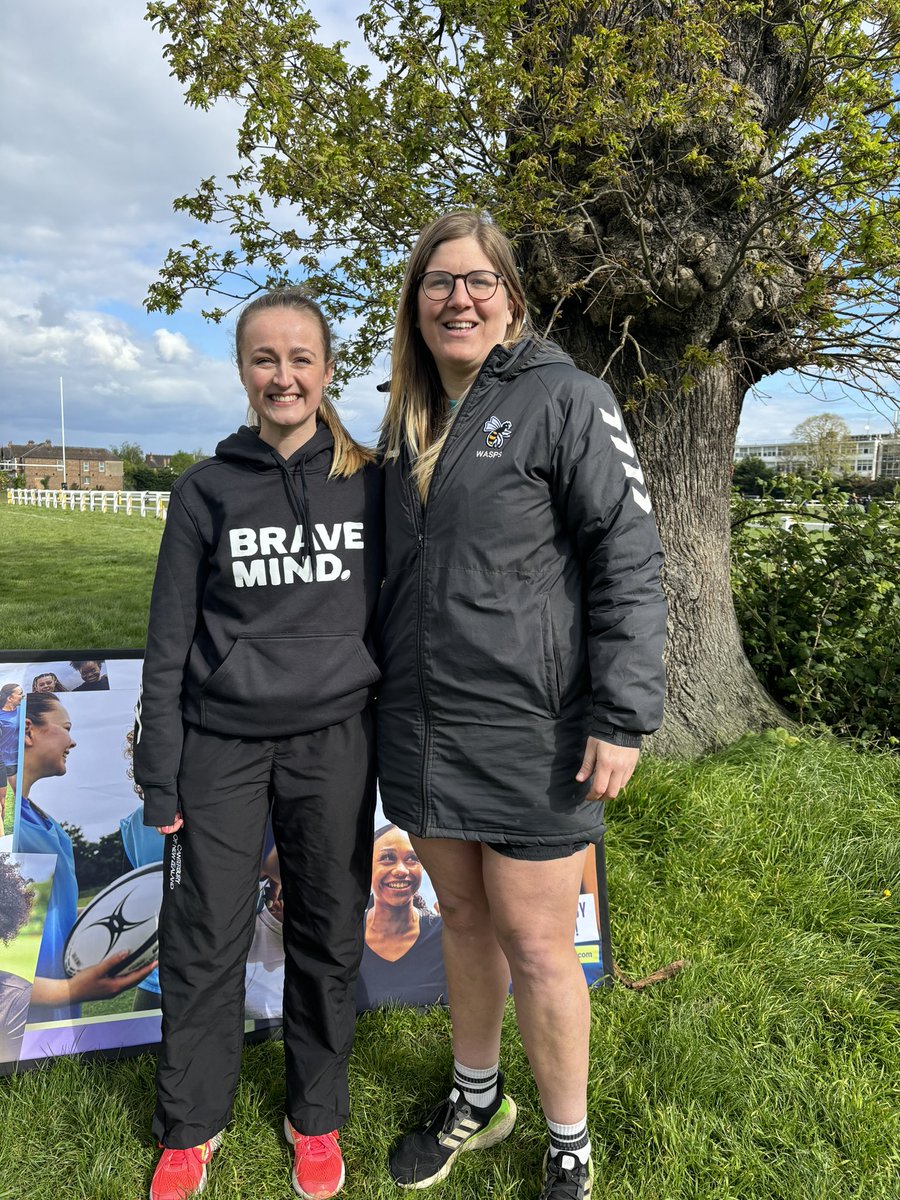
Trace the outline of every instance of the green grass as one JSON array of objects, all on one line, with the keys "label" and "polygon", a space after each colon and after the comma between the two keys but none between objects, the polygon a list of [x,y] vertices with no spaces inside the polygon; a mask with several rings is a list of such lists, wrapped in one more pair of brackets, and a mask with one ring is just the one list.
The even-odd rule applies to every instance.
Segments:
[{"label": "green grass", "polygon": [[[595,1200],[899,1200],[900,1171],[900,758],[855,749],[828,738],[792,738],[775,731],[693,764],[645,760],[625,796],[609,805],[608,863],[613,944],[623,970],[636,977],[683,956],[692,964],[674,979],[637,993],[620,987],[594,993],[589,1113],[597,1171]],[[64,1060],[0,1083],[0,1199],[41,1200],[50,1195],[78,1200],[130,1200],[146,1194],[157,1154],[148,1128],[153,1105],[153,1057],[148,1055],[120,1062]],[[399,1010],[363,1016],[351,1065],[352,1116],[342,1138],[348,1169],[347,1200],[397,1200],[384,1166],[388,1147],[446,1088],[451,1064],[447,1013],[437,1010],[420,1016]],[[288,1200],[288,1153],[281,1140],[283,1051],[278,1042],[248,1047],[233,1119],[204,1196],[212,1200]],[[491,1197],[528,1200],[537,1194],[544,1139],[537,1098],[509,1009],[503,1043],[503,1066],[521,1112],[511,1139],[495,1149],[461,1157],[449,1180],[433,1189],[439,1200]]]},{"label": "green grass", "polygon": [[154,518],[8,506],[0,493],[0,539],[4,556],[0,609],[0,647],[8,649],[67,649],[143,647],[145,640],[149,596],[163,523]]}]

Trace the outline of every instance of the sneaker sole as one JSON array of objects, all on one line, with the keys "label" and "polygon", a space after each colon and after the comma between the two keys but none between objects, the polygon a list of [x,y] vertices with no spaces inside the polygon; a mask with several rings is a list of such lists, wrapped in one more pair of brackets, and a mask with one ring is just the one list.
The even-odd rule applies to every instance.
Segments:
[{"label": "sneaker sole", "polygon": [[[345,1166],[342,1161],[341,1174],[337,1187],[330,1191],[326,1192],[309,1193],[303,1190],[298,1183],[292,1167],[291,1176],[293,1191],[304,1200],[328,1200],[339,1193],[343,1188],[346,1175]],[[293,1137],[289,1119],[285,1116],[283,1128],[286,1141],[293,1148],[295,1143]]]},{"label": "sneaker sole", "polygon": [[495,1118],[480,1132],[471,1136],[454,1151],[443,1165],[440,1170],[428,1178],[407,1183],[394,1180],[398,1187],[411,1190],[425,1189],[446,1178],[458,1156],[464,1152],[489,1148],[505,1140],[513,1130],[517,1116],[517,1107],[512,1097],[506,1096],[507,1110],[498,1122]]}]

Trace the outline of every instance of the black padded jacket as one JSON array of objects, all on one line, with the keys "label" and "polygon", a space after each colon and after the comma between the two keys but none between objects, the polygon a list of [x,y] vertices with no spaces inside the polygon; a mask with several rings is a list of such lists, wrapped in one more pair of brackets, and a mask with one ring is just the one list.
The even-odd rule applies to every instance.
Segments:
[{"label": "black padded jacket", "polygon": [[611,391],[551,343],[527,338],[511,349],[494,347],[460,408],[434,470],[427,505],[421,503],[406,453],[385,463],[386,570],[377,621],[383,679],[379,691],[379,769],[385,813],[400,826],[421,836],[553,845],[601,836],[604,806],[584,801],[589,785],[575,782],[588,732],[615,744],[639,746],[642,734],[656,730],[662,719],[666,606],[659,580],[662,555],[645,480]]}]

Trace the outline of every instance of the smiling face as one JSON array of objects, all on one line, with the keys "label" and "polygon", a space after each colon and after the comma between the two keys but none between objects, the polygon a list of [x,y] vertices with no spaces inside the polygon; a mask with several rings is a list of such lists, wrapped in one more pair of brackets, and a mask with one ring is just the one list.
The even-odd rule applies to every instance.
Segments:
[{"label": "smiling face", "polygon": [[37,779],[63,775],[67,772],[67,755],[76,745],[70,734],[72,726],[68,713],[61,705],[53,705],[38,721],[26,717],[25,740],[26,767],[31,778]]},{"label": "smiling face", "polygon": [[33,682],[32,689],[36,693],[41,694],[52,693],[56,691],[57,681],[55,674],[44,674],[35,677]]},{"label": "smiling face", "polygon": [[79,664],[78,669],[82,679],[86,683],[95,683],[99,681],[102,673],[100,663],[95,661],[86,661]]},{"label": "smiling face", "polygon": [[[432,355],[447,397],[455,399],[470,386],[491,349],[505,340],[512,319],[513,307],[504,284],[500,283],[494,295],[486,300],[473,300],[468,294],[463,279],[457,279],[452,293],[447,299],[436,301],[427,297],[419,283],[417,297],[417,324],[422,337]],[[441,242],[430,256],[425,271],[445,271],[457,276],[479,270],[499,272],[474,235]]]},{"label": "smiling face", "polygon": [[259,437],[287,457],[312,437],[316,427],[316,414],[325,388],[332,378],[333,362],[326,360],[322,334],[316,319],[308,313],[287,307],[260,309],[249,317],[243,329],[239,348],[239,371],[251,407],[260,419]]},{"label": "smiling face", "polygon": [[374,845],[372,891],[376,902],[397,906],[410,905],[421,884],[422,878],[422,868],[407,835],[400,830],[392,828],[379,837]]},{"label": "smiling face", "polygon": [[7,711],[11,711],[19,707],[24,696],[24,689],[17,684],[9,693],[2,707]]}]

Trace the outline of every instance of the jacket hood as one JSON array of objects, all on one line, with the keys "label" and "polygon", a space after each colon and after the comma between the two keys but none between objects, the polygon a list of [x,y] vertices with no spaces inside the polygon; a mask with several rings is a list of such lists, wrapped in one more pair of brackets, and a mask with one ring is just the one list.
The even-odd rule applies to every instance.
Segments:
[{"label": "jacket hood", "polygon": [[500,380],[506,381],[525,371],[554,364],[575,365],[571,357],[555,343],[549,340],[535,337],[525,337],[510,347],[499,345],[492,350],[484,364],[482,370],[493,375]]},{"label": "jacket hood", "polygon": [[334,440],[330,430],[319,420],[313,437],[285,461],[280,453],[260,438],[258,431],[244,425],[217,445],[215,453],[218,458],[248,466],[258,471],[278,470],[285,466],[292,467],[302,463],[304,471],[327,471],[330,467]]},{"label": "jacket hood", "polygon": [[[510,347],[498,345],[492,349],[482,366],[481,371],[497,379],[506,380],[511,379],[523,371],[552,364],[564,364],[574,366],[574,360],[561,347],[549,340],[528,335]],[[384,393],[390,392],[391,383],[389,379],[377,385],[377,391]]]}]

